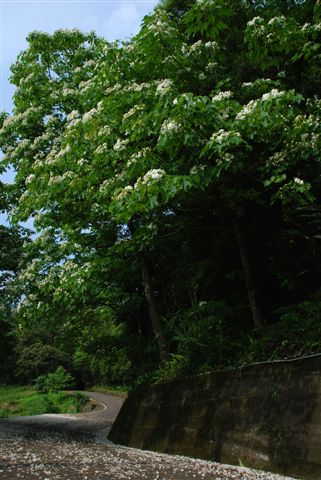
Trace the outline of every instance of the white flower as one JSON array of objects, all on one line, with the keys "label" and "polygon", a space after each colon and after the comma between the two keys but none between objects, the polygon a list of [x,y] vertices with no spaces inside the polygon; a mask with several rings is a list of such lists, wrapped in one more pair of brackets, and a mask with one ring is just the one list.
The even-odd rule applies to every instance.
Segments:
[{"label": "white flower", "polygon": [[141,105],[137,105],[132,108],[126,113],[123,116],[123,120],[125,120],[136,114],[138,112],[144,110],[145,105],[143,104],[139,104]]},{"label": "white flower", "polygon": [[226,163],[231,163],[235,158],[235,156],[233,154],[229,153],[225,153],[222,158],[222,161]]},{"label": "white flower", "polygon": [[48,185],[50,186],[61,183],[63,181],[63,177],[59,175],[57,176],[50,177],[49,182],[48,180]]},{"label": "white flower", "polygon": [[124,198],[129,192],[133,190],[133,187],[131,185],[127,185],[129,186],[124,187],[121,191],[116,197],[116,199],[119,199],[117,200]]},{"label": "white flower", "polygon": [[99,155],[100,154],[105,153],[108,149],[108,145],[106,143],[102,143],[104,144],[99,145],[95,151],[95,154]]},{"label": "white flower", "polygon": [[206,75],[202,72],[198,75],[199,80],[205,80],[206,79]]},{"label": "white flower", "polygon": [[205,66],[205,70],[208,72],[212,72],[216,70],[214,69],[216,69],[218,64],[215,62],[212,62],[208,63],[206,67]]},{"label": "white flower", "polygon": [[227,131],[223,129],[221,129],[217,132],[214,132],[211,137],[211,140],[215,142],[220,144],[232,137],[234,138],[237,137],[241,137],[239,132],[231,131]]},{"label": "white flower", "polygon": [[135,189],[139,188],[142,185],[148,185],[158,181],[163,178],[166,174],[166,172],[162,169],[151,169],[146,173],[142,179],[138,177],[138,179],[134,186]]},{"label": "white flower", "polygon": [[103,126],[103,127],[99,129],[98,134],[100,136],[107,136],[111,134],[112,132],[111,133],[111,128],[108,126],[107,125]]},{"label": "white flower", "polygon": [[250,26],[261,25],[264,21],[262,17],[257,16],[255,17],[247,23],[247,26]]},{"label": "white flower", "polygon": [[211,48],[214,49],[218,47],[218,43],[214,41],[209,41],[207,42],[206,42],[204,46],[207,48]]},{"label": "white flower", "polygon": [[121,151],[125,150],[128,143],[128,140],[124,140],[118,139],[117,140],[113,147],[114,151]]},{"label": "white flower", "polygon": [[198,40],[198,41],[191,45],[190,47],[190,51],[193,52],[199,49],[202,45],[202,40]]},{"label": "white flower", "polygon": [[200,172],[204,171],[206,167],[205,165],[201,164],[197,165],[195,165],[191,168],[189,173],[192,175],[198,174]]},{"label": "white flower", "polygon": [[71,95],[75,94],[75,91],[69,88],[65,87],[64,87],[62,91],[62,94],[65,96]]},{"label": "white flower", "polygon": [[303,185],[304,183],[305,182],[301,179],[297,177],[295,177],[294,180],[295,183],[299,185]]},{"label": "white flower", "polygon": [[25,183],[27,185],[31,183],[32,183],[35,178],[35,175],[33,174],[31,174],[26,178]]},{"label": "white flower", "polygon": [[177,132],[181,127],[181,125],[174,120],[172,120],[168,119],[164,121],[161,127],[160,132],[163,135],[167,135],[165,134],[170,133]]},{"label": "white flower", "polygon": [[251,114],[256,110],[257,104],[257,100],[251,100],[249,103],[244,106],[243,107],[241,111],[236,115],[236,120],[244,120],[247,116]]},{"label": "white flower", "polygon": [[224,91],[220,92],[212,97],[212,102],[218,102],[229,99],[233,96],[233,93],[230,91]]},{"label": "white flower", "polygon": [[144,147],[143,149],[133,154],[130,158],[127,163],[128,168],[129,167],[134,164],[138,161],[145,157],[146,157],[147,154],[151,152],[151,149],[148,147]]},{"label": "white flower", "polygon": [[286,20],[285,16],[281,15],[283,16],[273,17],[273,18],[269,20],[268,24],[269,26],[278,25],[283,25],[283,24]]},{"label": "white flower", "polygon": [[89,121],[96,115],[97,111],[97,110],[98,109],[94,108],[84,114],[82,118],[83,123],[85,123]]},{"label": "white flower", "polygon": [[272,89],[270,92],[263,94],[262,99],[262,101],[267,101],[284,96],[285,92],[286,91],[280,91],[277,89]]},{"label": "white flower", "polygon": [[161,81],[160,81],[157,86],[156,91],[159,95],[162,95],[169,91],[173,86],[173,81],[169,79],[165,79]]},{"label": "white flower", "polygon": [[82,158],[78,160],[77,163],[80,167],[88,163],[88,161],[83,158]]}]

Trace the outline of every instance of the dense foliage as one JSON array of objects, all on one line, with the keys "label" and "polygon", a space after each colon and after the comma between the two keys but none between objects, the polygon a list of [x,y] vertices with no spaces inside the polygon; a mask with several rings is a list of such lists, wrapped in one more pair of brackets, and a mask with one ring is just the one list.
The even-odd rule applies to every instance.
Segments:
[{"label": "dense foliage", "polygon": [[19,375],[23,376],[24,359],[42,366],[35,369],[34,376],[62,365],[86,383],[134,383],[266,359],[292,356],[321,351],[320,313],[321,225],[320,195],[321,107],[319,88],[321,69],[321,27],[318,1],[166,0],[143,20],[140,32],[127,43],[111,42],[76,31],[57,31],[53,35],[37,32],[28,35],[29,46],[12,67],[12,82],[16,86],[14,115],[3,117],[0,138],[4,165],[12,165],[17,171],[13,195],[12,218],[17,222],[33,217],[38,236],[24,247],[25,262],[10,294],[19,303],[16,334]]}]

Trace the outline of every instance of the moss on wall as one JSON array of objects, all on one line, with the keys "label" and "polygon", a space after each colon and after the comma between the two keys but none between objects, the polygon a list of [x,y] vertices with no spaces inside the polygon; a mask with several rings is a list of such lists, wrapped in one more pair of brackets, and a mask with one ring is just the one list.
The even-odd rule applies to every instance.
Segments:
[{"label": "moss on wall", "polygon": [[304,359],[260,364],[232,371],[213,373],[139,389],[132,393],[126,400],[109,436],[112,441],[129,446],[169,453],[174,453],[238,465],[240,461],[246,466],[287,474],[302,476],[307,479],[316,480],[321,478],[321,356],[312,356]]}]

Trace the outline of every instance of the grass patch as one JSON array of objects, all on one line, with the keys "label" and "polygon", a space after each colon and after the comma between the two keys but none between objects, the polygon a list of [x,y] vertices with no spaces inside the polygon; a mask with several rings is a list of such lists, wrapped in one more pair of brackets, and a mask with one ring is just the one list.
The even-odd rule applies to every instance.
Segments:
[{"label": "grass patch", "polygon": [[6,418],[16,416],[36,415],[52,413],[80,413],[88,401],[86,397],[79,393],[58,392],[38,393],[34,388],[30,387],[0,386],[0,418]]}]

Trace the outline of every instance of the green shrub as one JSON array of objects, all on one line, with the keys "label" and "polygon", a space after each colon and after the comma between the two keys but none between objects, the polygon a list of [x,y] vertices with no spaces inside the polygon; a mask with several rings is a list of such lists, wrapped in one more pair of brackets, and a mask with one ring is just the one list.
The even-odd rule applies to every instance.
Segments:
[{"label": "green shrub", "polygon": [[26,415],[38,415],[50,413],[59,413],[59,411],[52,403],[47,396],[41,395],[33,395],[33,396],[20,399],[19,405],[21,412],[21,414]]},{"label": "green shrub", "polygon": [[46,375],[42,375],[38,377],[35,381],[35,385],[36,389],[40,392],[56,392],[70,388],[75,385],[75,381],[71,374],[66,371],[62,366],[59,366],[54,373],[50,373]]}]

